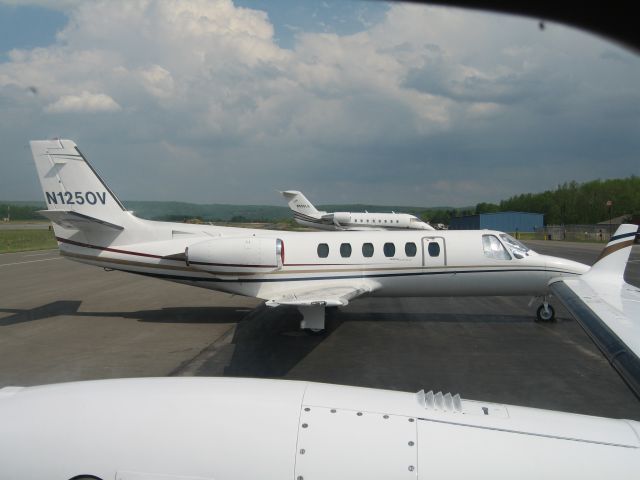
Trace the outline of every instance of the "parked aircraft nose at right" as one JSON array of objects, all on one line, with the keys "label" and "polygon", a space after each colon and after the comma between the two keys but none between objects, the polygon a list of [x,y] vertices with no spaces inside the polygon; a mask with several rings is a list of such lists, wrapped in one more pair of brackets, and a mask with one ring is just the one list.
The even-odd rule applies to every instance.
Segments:
[{"label": "parked aircraft nose at right", "polygon": [[551,256],[545,256],[544,260],[546,269],[549,271],[556,271],[559,273],[572,273],[577,275],[581,275],[587,273],[591,267],[582,263],[563,258]]}]

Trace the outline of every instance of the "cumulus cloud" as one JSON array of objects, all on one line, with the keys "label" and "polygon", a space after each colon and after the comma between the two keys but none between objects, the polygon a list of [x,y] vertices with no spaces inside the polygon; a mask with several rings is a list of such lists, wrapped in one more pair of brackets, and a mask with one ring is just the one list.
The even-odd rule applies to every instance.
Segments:
[{"label": "cumulus cloud", "polygon": [[[347,35],[298,31],[292,49],[279,46],[268,12],[235,6],[231,0],[103,0],[76,2],[69,0],[63,8],[70,19],[50,47],[10,51],[0,66],[0,139],[4,146],[20,136],[71,136],[104,161],[106,177],[111,171],[121,198],[178,199],[204,202],[278,202],[274,188],[309,189],[321,203],[349,194],[347,201],[429,204],[463,204],[493,199],[530,188],[529,176],[538,178],[543,189],[558,183],[546,165],[562,159],[561,173],[572,180],[577,171],[597,176],[602,169],[575,169],[578,162],[599,160],[598,138],[616,145],[608,151],[627,166],[637,145],[638,105],[638,62],[611,62],[619,49],[550,23],[542,34],[533,20],[395,3],[378,22],[364,24],[361,31]],[[125,173],[131,164],[152,172],[163,188],[141,185]],[[610,110],[606,120],[597,113],[603,105]],[[624,124],[612,121],[625,110]],[[511,166],[515,158],[522,162],[516,171]],[[36,88],[38,95],[27,95],[29,86]],[[38,195],[35,181],[30,198]],[[45,0],[34,0],[33,4],[48,5]],[[493,198],[478,197],[492,192]]]},{"label": "cumulus cloud", "polygon": [[154,96],[160,98],[171,98],[174,92],[174,82],[171,74],[169,71],[158,65],[154,65],[150,67],[139,69],[138,73],[142,84],[147,91]]},{"label": "cumulus cloud", "polygon": [[76,6],[81,2],[87,0],[0,0],[0,3],[8,5],[17,7],[24,6],[33,6],[44,7],[50,9],[54,9],[67,10]]},{"label": "cumulus cloud", "polygon": [[50,113],[82,113],[105,112],[112,112],[121,110],[121,107],[109,96],[103,93],[95,94],[84,91],[77,95],[67,95],[63,96],[54,102],[45,107],[45,112]]}]

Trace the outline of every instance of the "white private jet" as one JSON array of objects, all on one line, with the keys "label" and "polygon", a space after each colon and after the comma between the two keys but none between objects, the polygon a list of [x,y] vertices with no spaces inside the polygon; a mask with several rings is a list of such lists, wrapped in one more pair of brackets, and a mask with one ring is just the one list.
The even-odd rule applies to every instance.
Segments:
[{"label": "white private jet", "polygon": [[456,395],[428,392],[409,393],[296,381],[225,378],[186,377],[104,380],[22,388],[9,386],[0,390],[0,478],[15,480],[283,480],[384,480],[457,479],[528,480],[551,479],[636,480],[640,471],[640,423],[463,399]]},{"label": "white private jet", "polygon": [[293,212],[296,222],[302,225],[323,230],[386,230],[404,230],[408,229],[425,230],[435,230],[432,226],[413,215],[403,213],[333,212],[319,211],[301,192],[293,190],[279,192],[288,200],[288,205]]},{"label": "white private jet", "polygon": [[[262,299],[270,306],[288,305],[297,307],[303,315],[302,328],[320,330],[324,328],[325,308],[342,306],[363,295],[387,297],[532,295],[543,300],[536,313],[540,320],[552,320],[555,312],[547,300],[552,292],[561,298],[636,392],[640,392],[640,328],[636,320],[640,315],[640,291],[624,282],[623,273],[637,230],[637,225],[622,225],[602,253],[602,258],[592,267],[566,259],[537,254],[507,234],[496,231],[431,231],[415,230],[393,231],[291,232],[150,221],[138,218],[128,212],[87,161],[74,142],[67,140],[31,141],[31,148],[48,209],[41,212],[52,221],[61,254],[70,259],[89,264]],[[620,355],[621,348],[629,355]]]}]

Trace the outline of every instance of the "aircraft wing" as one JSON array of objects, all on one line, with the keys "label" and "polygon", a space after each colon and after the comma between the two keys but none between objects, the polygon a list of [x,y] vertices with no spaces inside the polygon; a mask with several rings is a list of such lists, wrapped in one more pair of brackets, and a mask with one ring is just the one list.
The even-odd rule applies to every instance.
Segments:
[{"label": "aircraft wing", "polygon": [[640,289],[627,284],[612,289],[604,283],[590,282],[580,279],[568,279],[551,284],[551,291],[556,295],[627,383],[638,397],[640,397]]},{"label": "aircraft wing", "polygon": [[328,286],[312,289],[305,289],[298,291],[288,291],[288,292],[268,300],[265,304],[272,307],[281,305],[298,306],[346,306],[352,299],[373,291],[377,288],[376,284],[363,282],[352,286]]},{"label": "aircraft wing", "polygon": [[640,289],[625,282],[623,278],[624,271],[638,227],[634,225],[622,225],[613,237],[592,269],[581,277],[559,279],[550,285],[551,292],[560,300],[634,392],[640,399]]}]

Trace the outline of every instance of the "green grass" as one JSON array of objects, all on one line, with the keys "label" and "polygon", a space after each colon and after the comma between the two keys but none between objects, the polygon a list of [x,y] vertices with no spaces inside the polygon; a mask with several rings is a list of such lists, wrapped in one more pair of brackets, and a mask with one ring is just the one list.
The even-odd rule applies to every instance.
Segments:
[{"label": "green grass", "polygon": [[28,225],[39,224],[44,224],[48,225],[50,222],[47,220],[43,220],[37,219],[39,220],[12,220],[8,222],[2,222],[2,226],[3,225],[15,226],[17,230],[18,229],[24,224],[30,224]]},{"label": "green grass", "polygon": [[533,232],[511,232],[510,235],[520,240],[539,240],[543,239],[543,238],[542,234],[537,233]]},{"label": "green grass", "polygon": [[54,232],[49,230],[0,230],[0,253],[19,252],[24,251],[48,249],[57,248],[57,243],[54,236]]}]

